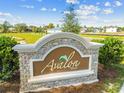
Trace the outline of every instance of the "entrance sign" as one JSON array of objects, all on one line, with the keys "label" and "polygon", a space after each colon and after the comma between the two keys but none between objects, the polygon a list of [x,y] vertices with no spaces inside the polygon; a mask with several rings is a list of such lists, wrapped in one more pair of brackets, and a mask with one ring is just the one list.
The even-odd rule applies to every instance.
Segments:
[{"label": "entrance sign", "polygon": [[102,44],[94,43],[90,42],[84,38],[79,37],[79,36],[72,33],[62,32],[58,33],[56,33],[49,35],[48,35],[38,41],[34,44],[22,44],[16,45],[13,49],[16,51],[18,51],[20,59],[20,73],[21,85],[20,92],[24,93],[25,92],[36,91],[40,90],[41,91],[44,89],[48,89],[56,87],[64,86],[69,85],[73,85],[81,83],[89,83],[96,82],[98,81],[97,77],[98,61],[98,55],[99,47],[103,46]]}]

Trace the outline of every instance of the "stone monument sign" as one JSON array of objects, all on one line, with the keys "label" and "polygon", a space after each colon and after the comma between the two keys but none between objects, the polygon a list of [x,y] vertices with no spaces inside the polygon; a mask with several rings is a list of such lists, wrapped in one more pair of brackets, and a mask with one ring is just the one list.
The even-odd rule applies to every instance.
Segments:
[{"label": "stone monument sign", "polygon": [[20,61],[20,76],[21,84],[20,93],[22,93],[32,91],[41,91],[45,89],[48,89],[56,87],[72,85],[84,83],[91,83],[96,82],[98,81],[97,77],[98,61],[98,54],[99,48],[104,45],[101,44],[90,42],[84,38],[72,33],[62,32],[58,33],[56,33],[48,35],[43,38],[42,38],[34,44],[22,44],[16,45],[13,49],[19,53]]}]

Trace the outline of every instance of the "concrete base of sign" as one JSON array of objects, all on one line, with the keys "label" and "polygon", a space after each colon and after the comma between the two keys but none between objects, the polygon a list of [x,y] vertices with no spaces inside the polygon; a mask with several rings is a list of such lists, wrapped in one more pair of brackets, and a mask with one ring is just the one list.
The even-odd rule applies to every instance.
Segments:
[{"label": "concrete base of sign", "polygon": [[[59,86],[54,87],[54,88],[65,87],[74,86],[78,86],[84,84],[89,84],[94,83],[99,81],[97,78],[96,80],[84,82],[85,83],[79,83],[67,85]],[[39,88],[35,90],[25,91],[26,92],[38,92],[47,91],[53,88]],[[25,93],[23,92],[19,91],[21,92],[19,93]]]},{"label": "concrete base of sign", "polygon": [[[68,33],[64,32],[62,33],[57,33],[50,35],[46,36],[34,44],[28,44],[16,45],[14,48],[15,51],[18,51],[20,59],[20,78],[21,82],[20,93],[26,93],[24,92],[34,91],[38,90],[38,91],[46,89],[50,89],[52,88],[64,86],[81,84],[86,83],[91,83],[96,82],[98,81],[97,77],[98,63],[98,59],[99,47],[103,46],[102,44],[94,43],[90,42],[83,38],[79,37],[79,36],[72,33]],[[91,63],[88,69],[84,70],[81,73],[80,70],[63,72],[58,72],[62,74],[60,75],[59,75],[56,73],[53,74],[53,73],[46,74],[46,76],[42,75],[38,78],[35,76],[33,76],[32,71],[31,60],[40,59],[44,58],[44,55],[49,54],[49,51],[58,47],[58,46],[62,47],[67,46],[67,47],[71,47],[79,51],[80,54],[84,56],[89,55],[91,56]],[[52,74],[52,76],[49,75]],[[67,73],[69,74],[64,74]]]}]

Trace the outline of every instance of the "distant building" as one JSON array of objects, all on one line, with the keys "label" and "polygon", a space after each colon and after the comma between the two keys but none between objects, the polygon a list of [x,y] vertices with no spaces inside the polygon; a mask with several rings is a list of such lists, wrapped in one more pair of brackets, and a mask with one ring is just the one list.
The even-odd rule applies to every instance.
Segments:
[{"label": "distant building", "polygon": [[55,28],[50,29],[46,32],[51,33],[62,32],[61,29],[62,28],[57,27]]},{"label": "distant building", "polygon": [[101,32],[100,28],[94,27],[93,30],[94,33]]},{"label": "distant building", "polygon": [[118,32],[118,27],[114,26],[107,26],[109,27],[105,27],[105,32]]},{"label": "distant building", "polygon": [[83,28],[82,26],[80,33],[84,33],[88,31],[86,30],[88,30],[86,26],[84,26]]},{"label": "distant building", "polygon": [[10,27],[9,30],[11,32],[15,32],[15,28],[14,27]]}]

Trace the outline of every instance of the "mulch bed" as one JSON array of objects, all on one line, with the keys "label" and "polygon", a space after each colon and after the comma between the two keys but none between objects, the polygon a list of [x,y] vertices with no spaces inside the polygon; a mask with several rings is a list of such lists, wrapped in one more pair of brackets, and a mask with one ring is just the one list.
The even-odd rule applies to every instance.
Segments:
[{"label": "mulch bed", "polygon": [[[117,71],[113,69],[105,69],[103,65],[100,64],[98,70],[99,68],[98,76],[100,81],[96,83],[90,84],[84,84],[76,86],[65,87],[55,88],[52,89],[47,91],[37,92],[28,92],[31,93],[102,93],[102,90],[104,90],[104,81],[107,77],[107,79],[111,79],[111,80],[115,78],[116,76],[117,78]],[[0,83],[0,93],[19,93],[20,82],[19,81],[19,73],[17,74],[14,76],[13,75],[13,79],[3,83]]]}]

